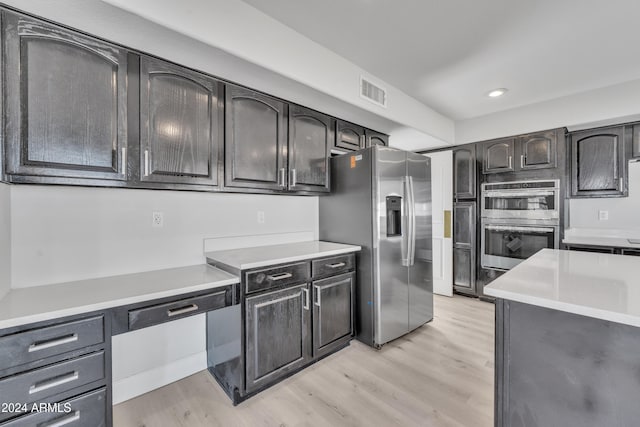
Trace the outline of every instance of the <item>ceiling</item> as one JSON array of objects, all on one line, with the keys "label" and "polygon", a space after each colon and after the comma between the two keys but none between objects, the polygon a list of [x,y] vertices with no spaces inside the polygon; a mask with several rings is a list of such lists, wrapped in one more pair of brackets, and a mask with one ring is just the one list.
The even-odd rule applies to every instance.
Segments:
[{"label": "ceiling", "polygon": [[[640,14],[640,2],[635,0],[387,0],[242,0],[259,10],[358,65],[372,74],[454,120],[462,120],[633,80],[640,79],[640,56],[637,52],[639,37],[637,18]],[[510,91],[500,98],[490,99],[485,94],[497,87],[506,87]]]}]

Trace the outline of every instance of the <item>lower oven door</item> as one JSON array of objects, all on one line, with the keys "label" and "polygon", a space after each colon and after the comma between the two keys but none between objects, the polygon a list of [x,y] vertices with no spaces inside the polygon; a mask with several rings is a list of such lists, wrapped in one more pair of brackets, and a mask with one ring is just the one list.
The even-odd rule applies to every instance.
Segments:
[{"label": "lower oven door", "polygon": [[483,224],[481,242],[481,264],[483,268],[506,270],[510,269],[542,249],[558,247],[558,226],[535,226],[503,224]]}]

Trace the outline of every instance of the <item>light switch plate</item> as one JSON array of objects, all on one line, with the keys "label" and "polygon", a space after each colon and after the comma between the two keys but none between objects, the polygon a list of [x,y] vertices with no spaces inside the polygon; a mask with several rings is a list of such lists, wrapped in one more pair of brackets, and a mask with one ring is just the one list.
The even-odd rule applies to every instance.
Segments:
[{"label": "light switch plate", "polygon": [[605,210],[600,210],[599,213],[599,220],[603,221],[609,219],[609,212]]}]

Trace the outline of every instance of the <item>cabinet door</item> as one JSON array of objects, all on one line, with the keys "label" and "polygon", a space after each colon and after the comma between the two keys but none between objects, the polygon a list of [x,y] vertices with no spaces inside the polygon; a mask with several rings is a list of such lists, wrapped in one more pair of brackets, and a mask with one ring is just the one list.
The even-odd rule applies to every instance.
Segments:
[{"label": "cabinet door", "polygon": [[368,129],[365,130],[366,142],[366,148],[371,146],[376,145],[388,146],[388,135],[387,135]]},{"label": "cabinet door", "polygon": [[336,120],[336,132],[335,147],[341,149],[352,151],[356,151],[365,146],[365,130],[363,127],[347,122],[340,120]]},{"label": "cabinet door", "polygon": [[453,242],[454,247],[469,249],[475,248],[476,223],[475,202],[459,202],[454,204],[454,219]]},{"label": "cabinet door", "polygon": [[465,293],[475,293],[475,260],[474,251],[467,249],[453,248],[453,282],[455,290]]},{"label": "cabinet door", "polygon": [[245,304],[246,328],[246,391],[253,391],[300,367],[308,362],[311,357],[311,320],[309,286],[305,284],[246,298]]},{"label": "cabinet door", "polygon": [[354,283],[355,273],[348,273],[313,282],[313,357],[321,356],[348,342],[353,332],[353,325]]},{"label": "cabinet door", "polygon": [[219,83],[215,80],[199,73],[159,60],[143,56],[140,65],[140,134],[141,140],[140,159],[141,181],[172,183],[217,185],[218,161],[221,146],[220,109],[218,105]]},{"label": "cabinet door", "polygon": [[291,104],[289,118],[289,189],[295,191],[329,192],[329,152],[334,140],[335,119],[309,109]]},{"label": "cabinet door", "polygon": [[453,149],[454,169],[454,198],[458,199],[462,199],[466,198],[475,199],[476,195],[476,150],[475,145],[471,145],[461,148]]},{"label": "cabinet door", "polygon": [[517,153],[518,169],[522,170],[554,168],[557,166],[557,143],[555,130],[541,133],[526,135],[518,138],[518,143],[519,153]]},{"label": "cabinet door", "polygon": [[624,149],[624,126],[605,129],[577,132],[571,135],[571,171],[572,197],[581,197],[620,196],[625,194],[625,185],[626,171],[624,161],[625,156]]},{"label": "cabinet door", "polygon": [[24,16],[3,11],[4,25],[6,136],[7,173],[48,177],[103,179],[126,181],[127,101],[127,52],[105,42]]},{"label": "cabinet door", "polygon": [[287,106],[284,102],[244,88],[228,85],[226,89],[225,116],[225,187],[236,187],[281,190],[286,190],[287,162]]},{"label": "cabinet door", "polygon": [[514,171],[513,159],[514,155],[514,149],[515,143],[514,139],[502,139],[504,140],[490,141],[483,144],[483,172],[484,174],[505,172]]}]

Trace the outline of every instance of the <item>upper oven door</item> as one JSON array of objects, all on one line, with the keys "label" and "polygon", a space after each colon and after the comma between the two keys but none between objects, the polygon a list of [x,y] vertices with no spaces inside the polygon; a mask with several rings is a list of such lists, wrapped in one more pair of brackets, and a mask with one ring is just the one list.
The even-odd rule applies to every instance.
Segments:
[{"label": "upper oven door", "polygon": [[481,249],[482,253],[481,260],[482,267],[508,270],[542,249],[547,248],[558,248],[558,227],[552,226],[518,226],[507,224],[483,224],[482,228]]},{"label": "upper oven door", "polygon": [[481,210],[482,217],[489,218],[537,219],[559,219],[559,195],[557,190],[547,190],[485,191],[482,193]]}]

